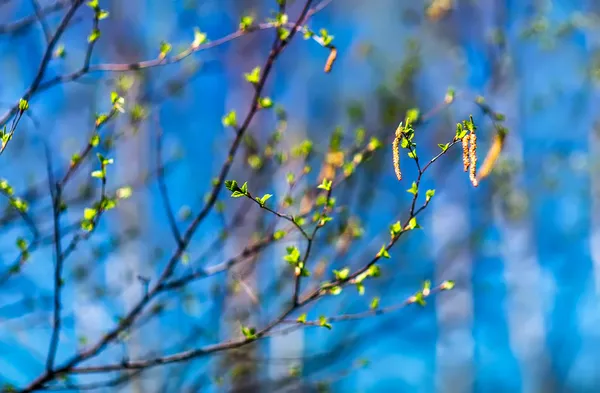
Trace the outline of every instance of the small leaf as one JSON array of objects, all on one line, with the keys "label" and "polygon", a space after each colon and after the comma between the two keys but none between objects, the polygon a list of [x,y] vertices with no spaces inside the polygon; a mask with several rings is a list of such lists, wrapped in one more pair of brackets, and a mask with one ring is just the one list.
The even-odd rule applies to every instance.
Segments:
[{"label": "small leaf", "polygon": [[260,80],[260,73],[261,69],[260,67],[256,67],[249,73],[245,73],[245,77],[247,82],[254,84],[257,84]]},{"label": "small leaf", "polygon": [[21,237],[20,237],[16,239],[16,244],[19,249],[19,250],[24,251],[27,249],[27,243],[25,239]]},{"label": "small leaf", "polygon": [[287,233],[283,230],[279,230],[275,232],[273,236],[274,240],[279,240],[283,238],[286,234]]},{"label": "small leaf", "polygon": [[294,215],[293,220],[296,224],[300,226],[304,225],[305,221],[305,218],[300,216],[295,216]]},{"label": "small leaf", "polygon": [[207,34],[202,32],[201,31],[198,27],[194,27],[194,39],[192,45],[193,48],[197,48],[205,42],[207,38]]},{"label": "small leaf", "polygon": [[301,314],[297,319],[297,323],[298,322],[303,324],[306,323],[307,318],[307,314],[305,313]]},{"label": "small leaf", "polygon": [[374,310],[378,308],[380,300],[379,297],[374,297],[371,302],[370,305],[370,309],[372,309]]},{"label": "small leaf", "polygon": [[398,221],[396,222],[390,226],[390,234],[392,238],[394,238],[399,235],[402,231],[402,226],[400,222]]},{"label": "small leaf", "polygon": [[417,108],[411,108],[413,109],[409,109],[406,114],[406,120],[407,124],[413,123],[417,121],[418,119],[420,114],[420,110]]},{"label": "small leaf", "polygon": [[86,220],[90,220],[97,216],[97,210],[92,208],[86,208],[84,211],[84,217]]},{"label": "small leaf", "polygon": [[316,188],[321,189],[323,189],[327,191],[331,191],[332,181],[325,178],[321,181],[323,182]]},{"label": "small leaf", "polygon": [[434,189],[430,189],[426,191],[426,202],[429,202],[434,195],[435,195],[435,191]]},{"label": "small leaf", "polygon": [[29,102],[26,100],[21,98],[19,102],[19,111],[21,112],[25,112],[29,107]]},{"label": "small leaf", "polygon": [[172,46],[169,42],[163,41],[161,41],[159,49],[160,53],[160,57],[163,58],[172,50]]},{"label": "small leaf", "polygon": [[457,140],[461,140],[467,135],[468,131],[469,130],[465,129],[461,123],[457,123],[456,130],[456,134],[455,139]]},{"label": "small leaf", "polygon": [[445,143],[447,144],[438,144],[438,147],[443,151],[441,152],[445,152],[449,147],[449,143]]},{"label": "small leaf", "polygon": [[330,330],[332,329],[332,325],[331,324],[327,322],[327,318],[324,316],[320,316],[319,319],[319,325],[326,328]]},{"label": "small leaf", "polygon": [[424,307],[426,304],[425,298],[423,294],[424,293],[418,292],[414,297],[415,302],[421,306],[422,307]]},{"label": "small leaf", "polygon": [[234,191],[238,189],[237,181],[233,180],[226,180],[225,183],[225,187],[230,191]]},{"label": "small leaf", "polygon": [[430,280],[426,280],[423,285],[423,287],[422,292],[424,296],[429,296],[429,295],[431,291],[431,282]]},{"label": "small leaf", "polygon": [[417,229],[421,228],[417,221],[416,217],[412,217],[409,221],[409,222],[406,227],[406,229],[412,230],[413,229]]},{"label": "small leaf", "polygon": [[226,127],[236,127],[237,125],[237,117],[236,112],[237,111],[233,110],[228,113],[222,118],[222,124]]},{"label": "small leaf", "polygon": [[413,182],[411,188],[407,190],[407,192],[412,194],[415,195],[418,193],[418,187],[416,183],[417,182]]},{"label": "small leaf", "polygon": [[262,97],[264,98],[260,98],[259,104],[261,108],[268,109],[272,107],[273,107],[273,102],[271,98],[269,97]]},{"label": "small leaf", "polygon": [[94,226],[93,222],[90,220],[82,220],[81,224],[81,228],[86,231],[89,232],[93,230]]},{"label": "small leaf", "polygon": [[254,328],[244,326],[243,325],[241,329],[243,334],[246,339],[253,340],[257,338],[256,333],[256,329]]},{"label": "small leaf", "polygon": [[91,43],[97,41],[101,34],[99,29],[93,29],[89,36],[88,37],[88,42]]},{"label": "small leaf", "polygon": [[106,211],[113,209],[116,207],[116,203],[115,200],[109,199],[105,199],[102,203],[102,209]]},{"label": "small leaf", "polygon": [[365,289],[364,284],[360,283],[357,283],[356,285],[359,295],[364,295]]},{"label": "small leaf", "polygon": [[384,244],[381,248],[377,255],[377,257],[381,258],[381,257],[389,259],[390,257],[390,255]]},{"label": "small leaf", "polygon": [[443,290],[450,290],[454,288],[455,284],[455,282],[451,280],[446,280],[448,281],[444,281],[440,286],[440,289]]},{"label": "small leaf", "polygon": [[380,276],[381,274],[381,270],[379,266],[374,264],[369,267],[368,272],[369,276],[373,277],[375,278]]},{"label": "small leaf", "polygon": [[272,194],[265,194],[259,199],[258,200],[262,207],[263,205],[264,207],[265,202],[272,197]]},{"label": "small leaf", "polygon": [[333,286],[333,287],[329,289],[329,293],[335,296],[335,295],[339,295],[342,291],[342,288],[339,286]]},{"label": "small leaf", "polygon": [[369,151],[373,151],[378,149],[382,147],[383,145],[381,141],[377,138],[376,137],[372,137],[369,143],[368,148]]},{"label": "small leaf", "polygon": [[333,270],[336,280],[345,280],[348,276],[350,272],[350,269],[346,267],[339,271],[337,270]]},{"label": "small leaf", "polygon": [[252,26],[254,19],[252,16],[247,15],[242,17],[239,26],[240,30],[245,31],[249,29]]},{"label": "small leaf", "polygon": [[277,30],[278,32],[279,40],[284,41],[289,37],[290,34],[290,32],[288,29],[281,27]]},{"label": "small leaf", "polygon": [[294,173],[290,172],[286,175],[286,179],[287,183],[291,185],[292,184],[295,182],[295,177]]}]

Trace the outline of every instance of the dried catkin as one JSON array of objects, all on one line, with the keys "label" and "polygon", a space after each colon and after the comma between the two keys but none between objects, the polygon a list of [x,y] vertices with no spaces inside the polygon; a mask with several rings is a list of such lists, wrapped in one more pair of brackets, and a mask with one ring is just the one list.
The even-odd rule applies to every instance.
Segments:
[{"label": "dried catkin", "polygon": [[469,137],[468,135],[462,138],[463,158],[463,164],[464,172],[467,172],[469,168],[470,164],[469,151]]},{"label": "dried catkin", "polygon": [[480,180],[488,176],[493,168],[503,148],[506,133],[503,129],[495,135],[490,148],[482,165],[478,174],[478,179]]},{"label": "dried catkin", "polygon": [[476,152],[477,148],[477,140],[475,132],[471,132],[470,137],[469,154],[470,162],[469,171],[470,179],[474,187],[478,187],[478,181],[476,176],[477,170],[476,172],[477,158]]},{"label": "dried catkin", "polygon": [[402,180],[402,175],[400,167],[400,160],[399,147],[400,137],[397,132],[392,144],[393,154],[393,163],[396,176],[399,181]]},{"label": "dried catkin", "polygon": [[324,70],[325,74],[330,72],[337,57],[337,50],[333,45],[330,49],[330,52],[325,65]]}]

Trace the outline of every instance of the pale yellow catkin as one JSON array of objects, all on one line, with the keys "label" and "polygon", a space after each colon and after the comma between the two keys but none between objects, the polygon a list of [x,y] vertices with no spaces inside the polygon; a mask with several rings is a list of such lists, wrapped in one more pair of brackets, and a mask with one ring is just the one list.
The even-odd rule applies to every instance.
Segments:
[{"label": "pale yellow catkin", "polygon": [[402,179],[402,175],[400,167],[400,162],[399,145],[400,139],[397,134],[396,134],[395,138],[394,138],[392,146],[393,152],[393,164],[395,173],[398,180],[401,181]]},{"label": "pale yellow catkin", "polygon": [[469,168],[470,164],[469,151],[469,141],[470,139],[468,135],[462,138],[463,158],[463,164],[464,172],[467,172]]},{"label": "pale yellow catkin", "polygon": [[469,154],[470,162],[470,174],[469,172],[471,182],[475,188],[478,186],[478,181],[476,176],[477,170],[476,171],[477,159],[476,151],[477,149],[477,138],[475,133],[471,131],[470,138]]}]

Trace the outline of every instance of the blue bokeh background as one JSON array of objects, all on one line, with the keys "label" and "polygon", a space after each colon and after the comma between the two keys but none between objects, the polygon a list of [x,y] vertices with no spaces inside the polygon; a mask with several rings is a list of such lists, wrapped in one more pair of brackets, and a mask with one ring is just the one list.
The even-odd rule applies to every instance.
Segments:
[{"label": "blue bokeh background", "polygon": [[[380,296],[382,305],[398,303],[418,290],[423,280],[456,280],[456,289],[430,299],[426,308],[410,307],[388,315],[336,325],[333,330],[307,329],[260,343],[260,358],[293,360],[258,363],[258,374],[266,379],[287,374],[291,364],[301,364],[303,383],[330,379],[333,392],[595,392],[600,390],[600,247],[598,160],[597,107],[600,102],[592,72],[598,48],[600,7],[593,0],[517,1],[456,1],[454,10],[437,22],[426,19],[422,3],[401,0],[335,0],[310,20],[312,28],[326,27],[334,36],[340,54],[331,75],[321,71],[327,54],[316,43],[297,39],[283,55],[266,87],[271,97],[288,110],[287,144],[314,137],[317,152],[325,152],[329,134],[338,125],[351,130],[345,108],[351,100],[363,103],[368,134],[387,133],[377,97],[382,88],[395,89],[398,72],[409,55],[407,39],[418,41],[419,64],[410,101],[424,113],[441,103],[449,86],[457,89],[457,101],[417,129],[423,156],[435,154],[434,145],[453,136],[453,124],[472,113],[482,130],[481,148],[488,146],[493,127],[472,102],[478,94],[505,117],[510,132],[500,174],[473,190],[456,156],[445,157],[425,183],[437,189],[434,203],[421,220],[423,231],[405,238],[383,267],[384,277],[363,297],[351,295],[328,299],[308,313],[312,317],[365,310],[373,296]],[[223,114],[232,108],[245,115],[252,92],[241,76],[267,56],[273,33],[266,30],[197,54],[180,64],[150,70],[137,80],[131,98],[147,103],[165,134],[165,150],[182,158],[169,173],[172,204],[198,210],[232,137],[220,122]],[[166,258],[155,257],[155,245],[168,251],[174,247],[155,182],[141,190],[123,212],[110,213],[91,244],[104,245],[129,224],[142,228],[140,236],[107,256],[97,257],[91,247],[81,246],[66,269],[70,272],[84,265],[93,279],[79,284],[67,276],[64,293],[65,325],[57,362],[67,360],[81,344],[81,336],[92,342],[138,299],[142,291],[130,274],[153,277]],[[99,1],[111,14],[91,63],[122,62],[155,58],[160,40],[169,40],[175,49],[187,46],[197,25],[213,40],[236,30],[239,18],[246,10],[267,17],[275,1],[217,0],[127,0]],[[0,162],[0,173],[18,192],[45,180],[44,140],[51,144],[55,168],[63,168],[72,153],[87,139],[94,112],[105,111],[116,74],[95,73],[75,82],[50,89],[30,100],[34,120],[25,119]],[[0,381],[23,385],[42,372],[50,332],[52,247],[39,249],[22,271],[0,288]],[[225,275],[199,282],[167,306],[168,312],[143,327],[128,343],[108,349],[96,363],[114,362],[125,351],[134,359],[159,348],[172,353],[179,339],[192,337],[182,347],[196,347],[227,339],[237,327],[223,317],[229,303],[214,296],[214,288],[224,285]],[[352,203],[367,235],[331,268],[354,265],[378,250],[394,217],[407,210],[406,184],[396,182],[391,165],[383,165],[370,177],[377,190],[368,204]],[[35,75],[45,43],[40,28],[35,24],[17,34],[0,34],[0,104],[7,108],[20,97]],[[193,381],[200,381],[200,391],[223,391],[226,386],[213,383],[220,366],[218,360],[200,359],[187,366],[174,365],[152,373],[127,391],[180,391]],[[153,134],[158,124],[151,122],[115,150],[115,185],[129,182],[154,165]],[[254,321],[259,325],[275,314],[287,292],[269,289],[272,274],[279,268],[285,244],[266,250],[253,278],[268,304]],[[63,40],[68,56],[52,62],[47,77],[75,70],[81,63],[92,14],[84,9]],[[4,271],[16,257],[15,237],[29,236],[26,226],[17,221],[2,227],[0,262]],[[192,256],[198,255],[221,234],[222,216],[213,213],[202,225],[189,250]],[[208,258],[180,268],[182,274],[196,263],[218,262],[234,254],[251,231],[245,228]],[[30,1],[14,0],[0,7],[0,25],[32,14]],[[284,193],[286,167],[260,187],[278,197]],[[41,227],[50,230],[47,197],[30,206]],[[184,89],[178,94],[164,94],[164,81],[183,75]],[[263,137],[274,122],[261,114],[250,130]],[[97,300],[91,282],[113,295]],[[161,385],[176,373],[182,385]],[[232,174],[244,175],[243,163],[238,159]],[[69,209],[68,219],[76,220],[82,209]],[[290,6],[290,15],[297,15],[300,0]],[[60,11],[47,18],[56,27]],[[371,48],[371,56],[360,55],[366,44]],[[370,361],[366,367],[355,367],[362,358]],[[275,389],[264,381],[264,392]],[[235,205],[223,194],[227,207]],[[523,36],[535,26],[535,35]],[[125,119],[115,127],[127,128]]]}]

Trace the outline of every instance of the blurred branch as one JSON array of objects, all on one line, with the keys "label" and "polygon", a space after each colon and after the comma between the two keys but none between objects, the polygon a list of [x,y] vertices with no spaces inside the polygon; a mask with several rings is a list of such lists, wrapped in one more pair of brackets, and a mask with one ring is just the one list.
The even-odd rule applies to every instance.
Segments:
[{"label": "blurred branch", "polygon": [[162,287],[172,274],[177,263],[183,254],[200,224],[212,209],[217,199],[218,194],[230,169],[243,136],[259,108],[262,90],[276,60],[293,38],[300,25],[306,21],[309,16],[310,7],[313,0],[307,0],[301,13],[296,23],[296,28],[291,31],[286,39],[282,40],[276,35],[272,48],[264,67],[263,72],[256,86],[255,92],[250,109],[245,119],[242,123],[231,146],[226,160],[221,170],[217,181],[213,187],[207,202],[199,213],[194,219],[184,234],[182,241],[163,270],[156,282],[140,301],[123,317],[118,325],[107,333],[91,347],[77,354],[56,369],[46,371],[28,385],[22,392],[31,392],[43,387],[58,376],[70,371],[80,363],[97,355],[111,342],[130,326],[153,298],[160,293]]},{"label": "blurred branch", "polygon": [[[30,26],[36,22],[49,15],[65,8],[73,2],[70,0],[58,0],[51,5],[42,8],[37,5],[37,1],[34,1],[35,14],[31,15],[10,23],[0,25],[0,34],[9,34],[16,33]],[[1,0],[0,5],[1,6],[8,4],[11,0]]]},{"label": "blurred branch", "polygon": [[38,0],[31,0],[32,5],[34,9],[36,18],[40,24],[43,32],[47,43],[51,42],[51,34],[50,29],[45,20],[45,16],[44,9],[41,8],[39,2],[38,4]]}]

